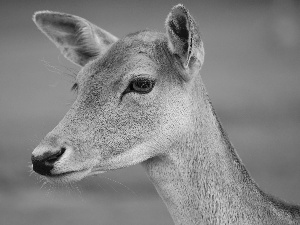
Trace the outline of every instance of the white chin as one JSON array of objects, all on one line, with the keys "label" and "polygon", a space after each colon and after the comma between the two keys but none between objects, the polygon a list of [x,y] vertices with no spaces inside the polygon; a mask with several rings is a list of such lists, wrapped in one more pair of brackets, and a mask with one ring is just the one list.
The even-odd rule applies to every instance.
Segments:
[{"label": "white chin", "polygon": [[55,184],[68,183],[70,183],[78,181],[84,178],[85,177],[89,176],[91,172],[91,169],[86,169],[84,170],[76,171],[68,173],[56,174],[58,175],[52,176],[45,176],[48,182]]},{"label": "white chin", "polygon": [[93,176],[104,173],[107,171],[99,170],[92,169],[88,175],[91,176]]}]

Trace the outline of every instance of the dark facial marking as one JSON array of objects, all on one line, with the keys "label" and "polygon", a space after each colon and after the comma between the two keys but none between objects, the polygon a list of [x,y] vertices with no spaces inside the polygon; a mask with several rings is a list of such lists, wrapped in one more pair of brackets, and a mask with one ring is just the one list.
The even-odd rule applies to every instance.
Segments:
[{"label": "dark facial marking", "polygon": [[75,82],[71,88],[71,91],[73,91],[77,92],[78,90],[78,84],[76,81],[76,84]]}]

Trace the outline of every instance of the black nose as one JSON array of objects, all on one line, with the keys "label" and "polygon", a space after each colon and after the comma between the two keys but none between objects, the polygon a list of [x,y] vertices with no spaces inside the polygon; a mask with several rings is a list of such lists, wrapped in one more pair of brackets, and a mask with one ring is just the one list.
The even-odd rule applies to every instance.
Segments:
[{"label": "black nose", "polygon": [[63,147],[58,151],[56,152],[47,152],[40,156],[36,156],[32,155],[31,158],[33,166],[33,170],[41,175],[50,176],[51,176],[51,171],[53,168],[54,163],[63,155],[67,148]]}]

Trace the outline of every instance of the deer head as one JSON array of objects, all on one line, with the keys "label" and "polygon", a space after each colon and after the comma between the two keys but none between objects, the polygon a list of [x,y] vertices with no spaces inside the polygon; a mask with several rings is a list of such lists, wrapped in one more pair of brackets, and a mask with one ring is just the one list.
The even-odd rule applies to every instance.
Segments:
[{"label": "deer head", "polygon": [[79,180],[86,176],[136,164],[155,156],[165,154],[172,149],[172,145],[192,127],[191,113],[193,100],[194,80],[199,74],[204,58],[204,48],[195,21],[183,5],[177,5],[171,11],[166,20],[166,34],[146,30],[130,34],[120,39],[80,17],[56,12],[44,11],[35,13],[33,20],[41,31],[57,46],[66,58],[82,67],[76,78],[76,83],[78,87],[77,98],[70,109],[59,123],[41,142],[32,153],[33,170],[53,182],[67,182]]}]

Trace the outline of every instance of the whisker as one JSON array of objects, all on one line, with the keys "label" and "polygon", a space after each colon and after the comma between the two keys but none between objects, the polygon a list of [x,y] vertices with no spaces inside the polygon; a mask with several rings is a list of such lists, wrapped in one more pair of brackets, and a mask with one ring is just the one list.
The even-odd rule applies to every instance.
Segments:
[{"label": "whisker", "polygon": [[124,184],[113,179],[109,178],[105,176],[100,176],[111,181],[120,185],[126,189],[134,195],[138,197],[140,196],[134,191],[130,188]]},{"label": "whisker", "polygon": [[45,181],[40,188],[41,191],[45,185],[47,185],[48,182]]},{"label": "whisker", "polygon": [[104,181],[103,182],[109,186],[111,188],[117,193],[119,193],[113,186],[108,183]]},{"label": "whisker", "polygon": [[68,82],[74,83],[76,80],[77,74],[78,72],[74,70],[73,72],[70,68],[69,68],[61,64],[59,66],[64,68],[64,70],[60,69],[57,67],[52,65],[47,61],[43,59],[41,61],[43,62],[48,71],[61,75],[68,75],[66,76],[72,79],[67,79]]},{"label": "whisker", "polygon": [[[98,177],[100,178],[104,178],[119,185],[123,188],[125,188],[128,192],[129,190],[130,195],[127,195],[134,200],[139,202],[140,205],[146,208],[147,208],[147,206],[144,202],[141,195],[136,192],[132,189],[126,185],[120,182],[108,177],[102,175]],[[108,184],[107,182],[103,181],[104,182],[107,184]]]},{"label": "whisker", "polygon": [[79,183],[77,186],[76,183],[73,183],[75,187],[75,189],[77,192],[78,194],[79,192],[79,196],[81,200],[81,202],[86,202],[86,200],[85,200],[81,190],[80,191]]},{"label": "whisker", "polygon": [[106,191],[106,189],[101,185],[97,183],[98,186],[104,191]]},{"label": "whisker", "polygon": [[50,65],[50,63],[44,60],[41,60],[49,71],[52,72],[62,75],[63,73],[63,71],[54,66]]},{"label": "whisker", "polygon": [[76,79],[77,73],[78,75],[79,70],[72,67],[68,67],[62,64],[60,59],[61,57],[59,54],[58,57],[57,57],[59,65],[70,72],[70,73],[74,75]]}]

